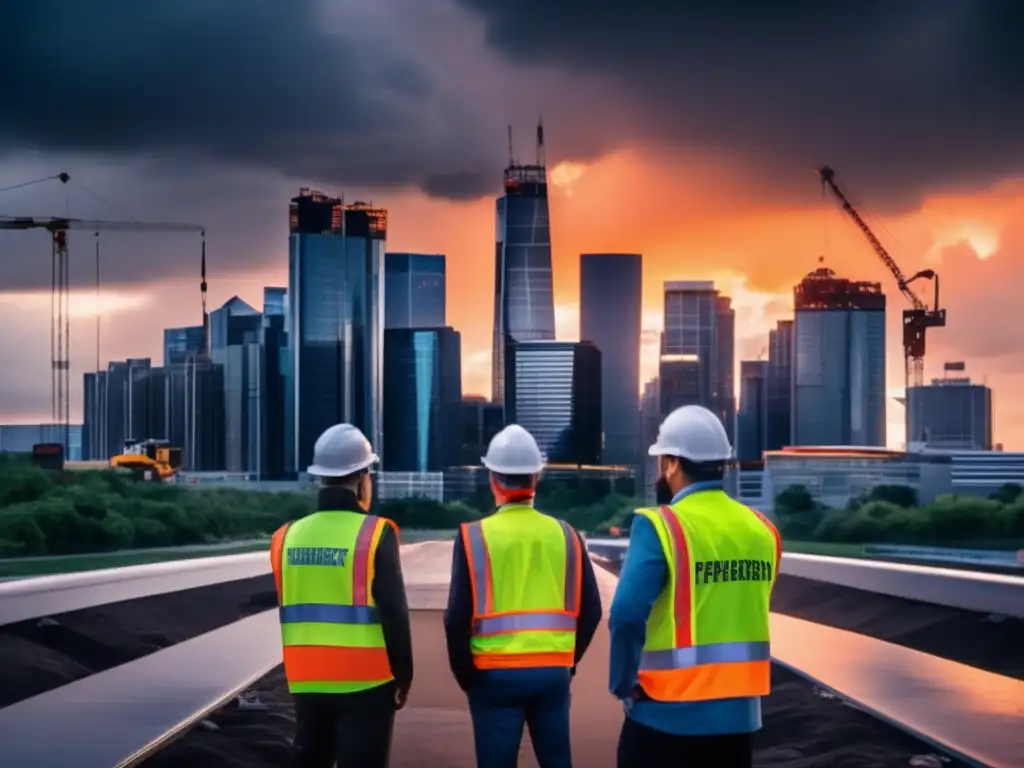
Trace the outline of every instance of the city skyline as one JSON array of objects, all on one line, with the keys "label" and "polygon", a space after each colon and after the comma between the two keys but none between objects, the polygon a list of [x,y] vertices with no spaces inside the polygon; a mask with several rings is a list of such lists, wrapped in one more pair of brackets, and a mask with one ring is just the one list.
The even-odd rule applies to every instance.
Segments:
[{"label": "city skyline", "polygon": [[[556,338],[577,336],[578,256],[582,252],[619,251],[644,253],[644,330],[640,381],[654,374],[663,282],[711,279],[736,308],[736,360],[755,359],[777,320],[791,317],[792,288],[822,255],[840,276],[881,282],[892,306],[887,318],[888,439],[893,446],[902,442],[903,409],[893,401],[903,382],[897,287],[861,236],[821,195],[812,169],[829,161],[881,225],[878,232],[908,274],[930,266],[941,271],[950,325],[930,335],[925,380],[940,374],[944,361],[966,360],[975,377],[994,387],[995,442],[1024,447],[1024,404],[1007,395],[1024,385],[1024,351],[1013,318],[1024,263],[1024,166],[1017,158],[1021,100],[1001,74],[1015,69],[997,30],[1013,28],[1015,8],[945,11],[917,5],[867,14],[851,9],[804,17],[800,39],[761,36],[764,10],[736,3],[731,19],[675,8],[654,27],[642,12],[608,26],[609,8],[593,7],[585,24],[568,9],[547,10],[528,63],[517,59],[517,30],[507,10],[482,0],[430,4],[383,0],[376,15],[347,25],[339,42],[309,2],[287,9],[255,8],[232,38],[209,46],[170,37],[161,51],[215,72],[224,54],[268,89],[196,94],[192,79],[153,69],[160,106],[138,119],[113,119],[124,102],[119,73],[150,73],[152,47],[120,45],[118,36],[139,20],[98,27],[116,64],[100,79],[59,83],[71,120],[51,121],[35,99],[53,89],[53,51],[35,6],[25,8],[10,49],[22,78],[11,87],[0,127],[6,157],[0,189],[67,170],[90,191],[54,182],[0,194],[0,214],[65,215],[87,218],[198,221],[208,227],[210,307],[235,295],[256,306],[263,286],[286,283],[281,253],[288,232],[279,203],[302,183],[365,197],[391,212],[388,250],[447,254],[449,324],[462,333],[465,392],[489,394],[492,302],[493,197],[499,194],[507,122],[513,122],[515,145],[526,147],[537,114],[543,112],[548,141]],[[95,368],[94,324],[102,316],[102,360],[160,356],[162,327],[194,327],[199,319],[198,251],[187,238],[104,234],[101,295],[92,289],[92,233],[71,233],[72,371]],[[4,422],[48,421],[48,243],[41,233],[4,233],[0,328],[0,360],[18,363],[0,386],[0,417]],[[292,58],[268,55],[268,39],[284,50],[313,50],[327,64],[373,49],[422,86],[410,89],[373,72],[353,79],[350,66],[325,67],[312,79]],[[968,57],[981,50],[985,61],[946,88],[932,88],[952,50]],[[726,51],[741,50],[772,66],[741,68],[726,82],[713,62]],[[180,9],[189,29],[223,29],[217,9]],[[88,50],[70,45],[58,53],[74,60],[58,70],[89,79]],[[704,46],[668,45],[662,33],[687,12],[685,29]],[[815,46],[835,44],[838,27],[850,48],[825,67]],[[343,96],[313,115],[302,106],[331,88]],[[609,57],[603,23],[632,42]],[[790,99],[775,89],[799,73],[805,89]],[[857,92],[847,89],[850,61],[885,62],[856,72]],[[716,95],[694,110],[692,89],[702,84]],[[870,115],[876,142],[848,112]],[[188,115],[188,122],[146,122],[154,115]],[[921,41],[912,51],[887,44],[910,36]],[[571,52],[561,45],[566,28],[578,30]],[[73,417],[82,413],[81,393],[71,387]],[[689,67],[695,54],[709,66]]]}]

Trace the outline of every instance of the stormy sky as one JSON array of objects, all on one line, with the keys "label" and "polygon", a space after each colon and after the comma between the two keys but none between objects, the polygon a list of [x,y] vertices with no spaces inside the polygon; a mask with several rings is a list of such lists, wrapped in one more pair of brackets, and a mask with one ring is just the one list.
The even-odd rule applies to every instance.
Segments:
[{"label": "stormy sky", "polygon": [[[497,194],[507,153],[506,124],[515,123],[516,154],[532,159],[532,126],[544,115],[549,167],[595,167],[624,153],[661,172],[654,227],[667,228],[682,206],[782,213],[822,205],[812,169],[827,162],[869,196],[874,215],[911,216],[930,195],[978,195],[1024,175],[1024,48],[1019,45],[1024,5],[1010,0],[713,1],[499,0],[221,0],[34,0],[0,5],[0,189],[67,170],[73,178],[0,193],[0,215],[62,215],[121,220],[200,222],[208,228],[211,274],[220,276],[226,298],[253,281],[280,279],[286,232],[286,199],[306,184],[383,204],[403,215],[391,225],[404,249],[449,252],[449,272],[488,263],[494,226],[485,199]],[[150,353],[162,326],[187,320],[199,255],[193,238],[176,236],[103,236],[103,289],[136,302],[110,328],[111,357],[136,339]],[[27,296],[49,289],[48,245],[39,233],[0,233],[0,295],[1,351],[5,363],[36,352],[9,325],[34,319],[48,336],[48,309],[39,313]],[[0,415],[36,408],[34,388],[8,373],[0,391]],[[73,243],[72,282],[88,291],[95,279],[88,236]],[[582,204],[581,192],[561,204],[575,231],[608,214]],[[603,206],[649,194],[647,188],[628,187],[625,172],[601,188]],[[590,244],[555,233],[556,267]],[[477,245],[457,235],[470,215],[481,234]],[[756,263],[737,261],[736,270],[753,275]]]}]

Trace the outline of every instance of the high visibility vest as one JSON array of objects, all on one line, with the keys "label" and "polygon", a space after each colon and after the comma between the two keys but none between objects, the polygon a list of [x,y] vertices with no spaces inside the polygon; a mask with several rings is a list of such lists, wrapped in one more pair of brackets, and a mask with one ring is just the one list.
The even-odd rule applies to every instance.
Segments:
[{"label": "high visibility vest", "polygon": [[285,673],[291,693],[351,693],[379,686],[393,679],[382,628],[372,594],[375,555],[380,538],[386,526],[395,524],[388,519],[347,511],[317,512],[284,526],[274,534],[271,545],[271,561],[278,595]]},{"label": "high visibility vest", "polygon": [[648,696],[657,701],[686,702],[761,696],[770,694],[770,650],[769,601],[781,558],[781,539],[775,527],[759,513],[732,500],[721,490],[711,490],[683,497],[675,506],[636,510],[654,524],[669,567],[668,584],[655,603],[647,623],[646,640],[639,667],[638,682]]},{"label": "high visibility vest", "polygon": [[544,667],[572,667],[575,662],[576,628],[580,608],[583,552],[576,531],[565,522],[541,513],[526,505],[510,503],[482,521],[462,524],[461,532],[469,566],[473,597],[473,623],[471,647],[476,667],[480,669]]}]

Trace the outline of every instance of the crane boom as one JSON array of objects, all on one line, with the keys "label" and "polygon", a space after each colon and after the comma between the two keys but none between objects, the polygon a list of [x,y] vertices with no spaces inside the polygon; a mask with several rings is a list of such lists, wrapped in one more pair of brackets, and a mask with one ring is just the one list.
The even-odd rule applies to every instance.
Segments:
[{"label": "crane boom", "polygon": [[[922,270],[907,278],[897,263],[864,220],[835,180],[835,170],[825,165],[817,171],[823,187],[828,189],[836,199],[842,209],[866,237],[869,243],[897,281],[897,286],[913,307],[903,311],[903,342],[905,361],[905,387],[921,386],[923,382],[923,364],[926,348],[926,330],[931,327],[944,327],[946,323],[946,310],[939,308],[939,275],[932,269]],[[931,309],[913,290],[909,284],[919,279],[931,279],[934,283],[934,299]]]},{"label": "crane boom", "polygon": [[[204,335],[208,343],[208,317],[206,309],[206,264],[205,226],[188,223],[93,220],[64,217],[22,217],[0,216],[0,231],[22,231],[40,229],[50,233],[52,242],[51,373],[53,422],[62,428],[65,456],[69,451],[70,413],[70,338],[69,283],[67,233],[71,230],[86,230],[95,232],[97,236],[104,231],[153,233],[194,232],[202,236],[201,286]],[[99,284],[99,248],[97,240],[96,252],[97,274],[97,289]],[[69,178],[65,173],[56,177],[65,184]],[[99,328],[97,315],[97,358],[98,362]]]}]

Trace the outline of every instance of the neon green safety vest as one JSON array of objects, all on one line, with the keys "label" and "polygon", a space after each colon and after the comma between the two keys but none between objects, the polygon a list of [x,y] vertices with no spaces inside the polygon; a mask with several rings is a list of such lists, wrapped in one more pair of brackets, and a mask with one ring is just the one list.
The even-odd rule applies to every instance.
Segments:
[{"label": "neon green safety vest", "polygon": [[566,523],[537,511],[528,505],[508,504],[482,521],[462,525],[461,530],[473,587],[474,619],[471,647],[476,665],[479,669],[555,666],[571,667],[574,663],[577,619],[579,614],[583,551],[577,533]]},{"label": "neon green safety vest", "polygon": [[348,511],[321,511],[280,528],[272,540],[271,557],[278,592],[285,672],[291,693],[350,693],[376,687],[393,679],[382,628],[372,594],[376,548],[386,525],[395,525],[387,519]]},{"label": "neon green safety vest", "polygon": [[664,701],[695,701],[767,695],[770,691],[769,602],[781,555],[781,541],[775,528],[765,517],[731,499],[724,491],[715,489],[687,495],[672,507],[636,510],[654,524],[670,570],[666,588],[656,601],[649,618],[638,677],[640,685],[652,699]]}]

